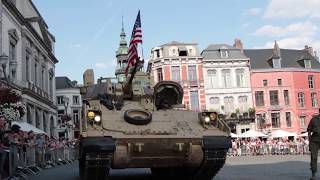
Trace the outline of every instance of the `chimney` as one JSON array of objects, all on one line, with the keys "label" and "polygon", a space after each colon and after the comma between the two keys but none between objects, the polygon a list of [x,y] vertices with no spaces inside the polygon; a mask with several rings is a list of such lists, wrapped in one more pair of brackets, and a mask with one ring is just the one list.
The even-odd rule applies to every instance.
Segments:
[{"label": "chimney", "polygon": [[241,40],[236,38],[234,41],[233,47],[241,50],[242,53],[243,51],[243,45],[241,41]]},{"label": "chimney", "polygon": [[279,46],[277,42],[278,41],[275,41],[273,51],[273,57],[274,59],[278,59],[281,58],[281,55]]},{"label": "chimney", "polygon": [[320,62],[319,57],[317,55],[317,51],[314,51],[314,56],[318,62]]},{"label": "chimney", "polygon": [[307,45],[305,45],[305,50],[307,50],[311,56],[312,55],[314,58],[315,56],[315,55],[312,47]]}]

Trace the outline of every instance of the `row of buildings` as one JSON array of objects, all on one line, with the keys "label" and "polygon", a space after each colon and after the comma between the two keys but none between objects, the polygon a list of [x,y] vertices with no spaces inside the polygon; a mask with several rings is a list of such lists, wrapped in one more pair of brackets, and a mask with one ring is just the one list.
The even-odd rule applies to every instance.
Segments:
[{"label": "row of buildings", "polygon": [[304,132],[309,121],[313,116],[319,112],[320,74],[320,66],[319,59],[311,47],[306,46],[302,50],[288,49],[280,49],[276,41],[273,48],[269,49],[244,49],[240,40],[237,38],[232,46],[225,44],[212,44],[199,53],[198,48],[196,43],[182,43],[174,41],[152,49],[148,66],[148,70],[153,78],[155,83],[165,80],[172,80],[180,83],[184,90],[184,96],[183,101],[187,108],[198,111],[207,110],[212,110],[218,112],[225,117],[231,127],[233,132],[240,133],[252,128],[267,132],[273,129],[281,129],[293,132]]}]

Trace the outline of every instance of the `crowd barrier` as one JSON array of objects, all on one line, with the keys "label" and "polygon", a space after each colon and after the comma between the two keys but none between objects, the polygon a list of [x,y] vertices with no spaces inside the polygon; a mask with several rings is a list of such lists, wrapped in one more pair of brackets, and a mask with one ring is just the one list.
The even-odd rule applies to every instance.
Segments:
[{"label": "crowd barrier", "polygon": [[233,147],[229,149],[228,154],[230,156],[246,156],[251,155],[249,156],[266,155],[292,155],[305,154],[309,154],[309,145],[307,144],[296,144],[290,143],[292,144],[258,144],[260,145],[254,144],[245,144],[237,146],[233,146]]},{"label": "crowd barrier", "polygon": [[0,176],[1,174],[0,180],[5,179],[26,179],[30,175],[35,175],[43,169],[45,169],[64,164],[69,164],[76,160],[76,155],[77,151],[74,146],[63,147],[53,148],[47,147],[43,148],[33,147],[22,148],[21,146],[11,145],[10,148],[4,148],[0,149],[0,172]]}]

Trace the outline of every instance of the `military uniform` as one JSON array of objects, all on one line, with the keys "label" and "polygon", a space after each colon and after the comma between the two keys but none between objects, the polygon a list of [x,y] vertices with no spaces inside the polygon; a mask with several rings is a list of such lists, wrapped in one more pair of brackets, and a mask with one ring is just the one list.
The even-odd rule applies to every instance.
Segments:
[{"label": "military uniform", "polygon": [[[320,115],[317,115],[312,118],[308,126],[307,130],[309,134],[309,149],[311,153],[311,163],[310,163],[312,174],[312,180],[315,179],[315,175],[317,171],[317,165],[318,151],[320,148]],[[310,136],[311,134],[311,138]]]}]

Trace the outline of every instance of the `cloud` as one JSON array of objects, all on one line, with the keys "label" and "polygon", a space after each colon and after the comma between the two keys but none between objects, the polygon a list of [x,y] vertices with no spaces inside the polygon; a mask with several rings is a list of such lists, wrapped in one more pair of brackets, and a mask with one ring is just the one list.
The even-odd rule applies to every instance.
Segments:
[{"label": "cloud", "polygon": [[280,26],[266,25],[256,30],[253,34],[253,35],[258,36],[280,37],[296,35],[304,36],[309,37],[309,36],[313,36],[319,31],[319,27],[312,23],[308,21],[306,22],[290,24],[286,26]]},{"label": "cloud", "polygon": [[263,16],[266,18],[299,18],[303,17],[320,18],[320,10],[319,12],[320,6],[320,1],[318,0],[271,0],[266,9]]},{"label": "cloud", "polygon": [[246,10],[244,14],[247,15],[257,16],[257,15],[261,14],[262,10],[261,8],[251,8],[247,10]]},{"label": "cloud", "polygon": [[116,63],[103,63],[99,62],[97,63],[96,63],[94,67],[98,69],[105,69],[112,68],[116,67]]}]

